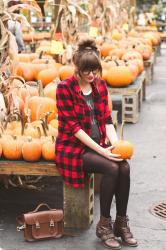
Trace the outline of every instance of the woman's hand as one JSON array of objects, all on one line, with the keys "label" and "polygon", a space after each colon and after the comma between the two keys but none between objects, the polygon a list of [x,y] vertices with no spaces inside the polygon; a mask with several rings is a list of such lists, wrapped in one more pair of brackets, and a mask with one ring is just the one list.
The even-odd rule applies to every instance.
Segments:
[{"label": "woman's hand", "polygon": [[102,150],[101,155],[106,158],[110,160],[116,161],[120,162],[118,161],[123,161],[123,159],[119,158],[121,156],[119,154],[115,154],[111,153],[111,150],[115,147],[111,146],[110,147],[104,148]]}]

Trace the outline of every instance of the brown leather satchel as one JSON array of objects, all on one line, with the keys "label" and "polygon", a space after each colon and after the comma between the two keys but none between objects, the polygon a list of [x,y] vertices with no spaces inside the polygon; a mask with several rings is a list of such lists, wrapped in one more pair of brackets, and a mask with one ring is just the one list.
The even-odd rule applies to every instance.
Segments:
[{"label": "brown leather satchel", "polygon": [[[51,209],[47,204],[43,203],[42,203],[37,206],[35,210],[22,215],[18,217],[17,218],[17,222],[21,225],[16,228],[19,232],[22,228],[24,231],[24,237],[26,241],[33,241],[46,239],[53,238],[59,238],[63,236],[64,234],[64,214],[62,209]],[[47,207],[47,210],[41,211],[38,210],[42,207]]]}]

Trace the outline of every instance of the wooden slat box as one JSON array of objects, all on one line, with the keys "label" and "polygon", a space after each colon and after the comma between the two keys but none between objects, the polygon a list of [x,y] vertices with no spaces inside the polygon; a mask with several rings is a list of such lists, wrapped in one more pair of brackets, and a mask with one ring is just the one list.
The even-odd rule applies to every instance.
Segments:
[{"label": "wooden slat box", "polygon": [[[94,194],[94,175],[92,174],[86,177],[85,185],[85,189],[79,188],[74,188],[70,186],[63,185],[64,206],[64,220],[66,228],[88,228],[93,221]],[[32,163],[24,161],[12,161],[0,160],[0,175],[18,175],[41,176],[59,176],[59,173],[54,162],[47,162],[43,161]]]},{"label": "wooden slat box", "polygon": [[108,87],[108,92],[109,90],[110,95],[117,94],[121,94],[122,96],[122,120],[124,120],[126,122],[136,123],[138,121],[139,117],[139,113],[141,109],[142,103],[142,101],[146,99],[146,93],[145,76],[145,72],[142,72],[133,83],[126,87],[116,87],[118,88],[112,87]]},{"label": "wooden slat box", "polygon": [[146,73],[146,84],[152,84],[153,74],[154,65],[155,59],[154,53],[153,52],[149,60],[144,61],[144,66]]}]

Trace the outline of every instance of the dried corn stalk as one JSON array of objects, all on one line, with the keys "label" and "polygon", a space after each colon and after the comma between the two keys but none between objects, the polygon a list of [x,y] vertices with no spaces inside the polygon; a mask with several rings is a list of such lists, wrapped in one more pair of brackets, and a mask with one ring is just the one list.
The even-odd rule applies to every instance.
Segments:
[{"label": "dried corn stalk", "polygon": [[88,12],[92,19],[97,21],[99,25],[99,32],[102,36],[111,38],[110,37],[110,32],[115,28],[123,27],[121,26],[128,21],[128,17],[129,9],[131,8],[129,0],[98,0],[94,2],[95,1],[92,0],[88,1]]},{"label": "dried corn stalk", "polygon": [[[25,9],[23,8],[29,9],[35,11],[40,14],[40,10],[35,7],[31,6],[27,4],[21,4],[15,5],[9,8],[5,7],[5,4],[3,0],[0,0],[0,93],[2,93],[4,97],[8,94],[10,87],[10,81],[9,77],[15,74],[15,69],[18,62],[18,50],[15,38],[15,36],[9,31],[7,26],[8,20],[18,20],[24,24],[26,26],[30,27],[30,25],[27,21],[25,17],[23,15],[14,13],[14,11],[20,9]],[[0,106],[0,111],[2,108],[4,112],[4,106],[2,102],[2,97],[1,99]],[[1,118],[2,117],[4,115],[0,114]]]},{"label": "dried corn stalk", "polygon": [[115,21],[117,18],[117,12],[113,3],[112,5],[109,0],[98,0],[94,2],[95,1],[90,0],[88,4],[88,12],[92,19],[93,20],[97,21],[99,25],[99,34],[105,37],[109,36],[111,31],[114,27],[115,25]]},{"label": "dried corn stalk", "polygon": [[5,75],[11,75],[14,73],[15,65],[16,65],[18,61],[17,57],[18,55],[18,51],[16,41],[14,35],[9,31],[7,26],[8,20],[16,20],[20,22],[25,26],[31,28],[30,24],[28,22],[25,17],[21,14],[17,14],[13,12],[15,12],[15,10],[22,9],[27,9],[35,11],[40,15],[41,15],[41,11],[36,7],[32,6],[28,4],[21,4],[15,5],[9,8],[5,7],[3,0],[0,0],[1,11],[0,18],[0,66],[1,64],[0,72],[0,76],[2,76],[5,72]]},{"label": "dried corn stalk", "polygon": [[79,29],[80,20],[83,18],[83,19],[87,20],[87,26],[90,21],[90,18],[86,11],[79,6],[79,5],[74,2],[67,0],[62,0],[58,15],[55,30],[57,26],[59,21],[60,21],[60,24],[63,38],[65,47],[69,44],[73,46],[75,45],[78,39]]}]

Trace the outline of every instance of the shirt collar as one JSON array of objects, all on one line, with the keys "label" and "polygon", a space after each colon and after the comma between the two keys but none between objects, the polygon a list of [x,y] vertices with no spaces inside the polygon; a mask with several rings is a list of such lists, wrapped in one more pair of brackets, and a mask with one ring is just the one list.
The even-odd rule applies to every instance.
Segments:
[{"label": "shirt collar", "polygon": [[[76,77],[73,75],[72,78],[73,86],[74,90],[77,94],[81,94],[81,90]],[[99,95],[99,91],[97,87],[98,83],[98,80],[100,79],[95,79],[91,84],[92,88],[92,92],[95,96],[98,95]]]}]

